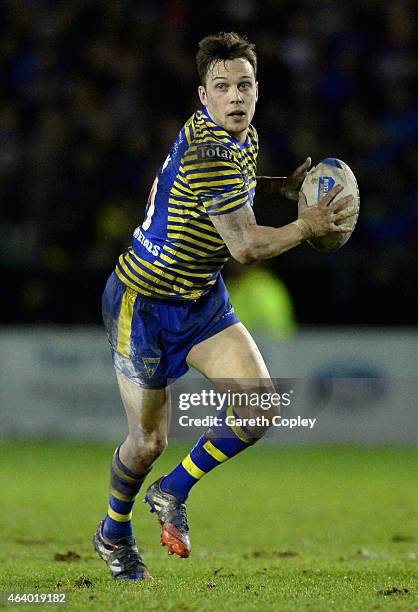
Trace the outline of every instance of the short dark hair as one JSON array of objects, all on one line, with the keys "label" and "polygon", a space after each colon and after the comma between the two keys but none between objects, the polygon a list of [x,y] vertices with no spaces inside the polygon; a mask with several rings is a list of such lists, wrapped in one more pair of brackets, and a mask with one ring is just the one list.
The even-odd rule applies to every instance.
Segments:
[{"label": "short dark hair", "polygon": [[202,85],[205,85],[207,74],[213,64],[219,60],[224,61],[243,58],[249,61],[253,68],[255,76],[257,71],[257,58],[254,44],[250,43],[246,36],[242,36],[234,32],[221,32],[215,35],[211,35],[204,38],[199,42],[199,51],[197,52],[196,59],[197,68],[200,79]]}]

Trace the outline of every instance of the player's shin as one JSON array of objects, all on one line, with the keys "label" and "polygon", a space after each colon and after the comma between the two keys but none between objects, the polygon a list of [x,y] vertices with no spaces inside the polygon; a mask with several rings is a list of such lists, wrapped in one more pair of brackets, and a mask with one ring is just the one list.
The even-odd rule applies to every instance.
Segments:
[{"label": "player's shin", "polygon": [[115,450],[111,465],[110,486],[110,496],[107,514],[103,522],[102,532],[104,537],[111,541],[132,535],[132,525],[131,521],[134,502],[143,482],[150,471],[151,467],[141,473],[133,472],[123,464],[119,456],[120,447]]},{"label": "player's shin", "polygon": [[191,488],[206,474],[229,459],[251,446],[264,435],[269,427],[260,427],[252,431],[241,422],[246,421],[231,407],[230,407],[219,415],[218,424],[208,429],[202,436],[191,451],[175,469],[162,480],[161,489],[173,495],[180,501],[184,501],[187,497]]}]

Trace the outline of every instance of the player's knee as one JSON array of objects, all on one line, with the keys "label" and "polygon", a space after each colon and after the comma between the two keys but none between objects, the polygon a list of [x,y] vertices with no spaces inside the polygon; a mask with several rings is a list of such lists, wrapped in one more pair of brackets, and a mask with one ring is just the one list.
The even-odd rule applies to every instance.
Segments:
[{"label": "player's knee", "polygon": [[154,438],[148,442],[148,450],[149,454],[153,455],[156,460],[165,450],[167,446],[167,437],[158,435]]},{"label": "player's knee", "polygon": [[161,434],[153,433],[149,435],[139,434],[130,434],[129,439],[129,444],[131,448],[131,452],[136,458],[140,458],[147,463],[151,464],[154,461],[163,453],[167,445],[167,436]]}]

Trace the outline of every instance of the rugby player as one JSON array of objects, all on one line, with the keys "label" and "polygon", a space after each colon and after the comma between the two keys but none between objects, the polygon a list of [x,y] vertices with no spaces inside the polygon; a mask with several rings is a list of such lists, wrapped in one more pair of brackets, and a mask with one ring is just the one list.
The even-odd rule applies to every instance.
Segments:
[{"label": "rugby player", "polygon": [[[144,223],[133,232],[132,245],[120,257],[103,293],[103,317],[111,347],[116,376],[129,427],[128,436],[116,450],[111,463],[110,498],[107,514],[95,533],[94,546],[115,579],[138,580],[151,578],[139,554],[132,531],[131,517],[135,498],[152,465],[167,446],[168,408],[167,381],[179,378],[192,366],[210,380],[269,380],[269,373],[255,342],[236,316],[220,273],[230,255],[243,265],[271,258],[300,245],[306,240],[346,230],[335,223],[350,216],[344,209],[351,197],[334,200],[342,188],[338,185],[322,198],[318,206],[309,208],[299,188],[311,164],[310,157],[288,178],[255,176],[258,147],[257,131],[251,124],[258,96],[257,61],[254,44],[232,32],[205,37],[200,43],[196,58],[200,82],[198,93],[202,107],[185,123],[156,176],[150,192]],[[146,491],[145,500],[156,515],[162,527],[161,541],[171,554],[188,557],[191,550],[185,503],[191,488],[207,473],[253,444],[264,433],[226,424],[226,416],[238,412],[231,405],[221,415],[220,424],[207,430],[180,464],[170,473],[157,479]],[[290,224],[277,228],[258,225],[252,207],[256,185],[299,201],[298,218]]]}]

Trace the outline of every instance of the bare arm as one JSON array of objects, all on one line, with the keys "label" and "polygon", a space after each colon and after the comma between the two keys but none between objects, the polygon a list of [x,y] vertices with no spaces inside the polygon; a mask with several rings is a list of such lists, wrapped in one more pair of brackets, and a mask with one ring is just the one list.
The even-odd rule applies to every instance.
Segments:
[{"label": "bare arm", "polygon": [[257,176],[257,190],[270,195],[275,193],[290,200],[298,201],[298,193],[301,185],[311,165],[311,159],[309,156],[303,164],[302,164],[288,177]]},{"label": "bare arm", "polygon": [[286,186],[287,177],[257,176],[257,192],[262,192],[263,194],[267,194],[271,195],[276,193],[284,196],[284,190]]},{"label": "bare arm", "polygon": [[350,231],[342,226],[335,225],[337,221],[350,217],[354,213],[343,210],[346,205],[353,199],[351,195],[333,202],[333,198],[342,190],[342,186],[336,186],[321,199],[317,206],[308,208],[305,197],[301,192],[299,199],[299,216],[296,221],[278,228],[258,225],[252,209],[249,204],[234,212],[228,214],[211,216],[212,223],[222,237],[232,256],[242,264],[249,264],[260,260],[272,258],[297,246],[309,239],[326,235],[333,232]]}]

